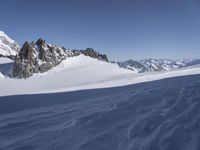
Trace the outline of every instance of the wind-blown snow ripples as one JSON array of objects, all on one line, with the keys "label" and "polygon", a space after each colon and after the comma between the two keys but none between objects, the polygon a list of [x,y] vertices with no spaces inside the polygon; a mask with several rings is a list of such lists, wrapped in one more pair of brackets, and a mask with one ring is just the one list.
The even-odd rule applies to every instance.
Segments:
[{"label": "wind-blown snow ripples", "polygon": [[[46,149],[55,150],[59,149],[82,150],[196,150],[200,149],[200,98],[200,75],[192,76],[180,77],[122,87],[117,88],[82,91],[82,95],[92,95],[87,97],[82,96],[77,91],[70,95],[77,94],[73,101],[68,101],[73,97],[66,93],[61,97],[67,101],[59,104],[59,100],[54,99],[57,103],[49,105],[38,104],[37,107],[27,106],[28,107],[11,112],[1,112],[0,119],[0,149],[23,150],[29,150],[33,149],[42,150]],[[0,108],[5,106],[13,108],[2,102],[8,97],[1,97]],[[33,95],[27,95],[23,96],[18,96],[19,100],[25,98],[35,99]],[[40,95],[40,101],[44,101],[49,102],[43,98],[48,95]],[[35,100],[35,103],[39,103],[39,100]],[[14,100],[15,97],[9,97],[9,98]],[[59,92],[57,96],[53,95],[58,98]]]}]

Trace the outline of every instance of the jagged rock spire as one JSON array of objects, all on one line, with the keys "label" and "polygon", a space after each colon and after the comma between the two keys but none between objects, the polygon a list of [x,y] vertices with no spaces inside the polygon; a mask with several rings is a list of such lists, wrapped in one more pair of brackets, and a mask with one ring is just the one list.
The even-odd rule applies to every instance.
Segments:
[{"label": "jagged rock spire", "polygon": [[13,69],[13,75],[14,77],[27,78],[33,75],[33,73],[44,72],[48,71],[49,70],[60,63],[60,62],[68,56],[69,56],[62,48],[48,44],[44,41],[46,40],[39,39],[36,43],[32,42],[32,43],[25,42],[22,47],[20,51],[18,56],[16,57]]}]

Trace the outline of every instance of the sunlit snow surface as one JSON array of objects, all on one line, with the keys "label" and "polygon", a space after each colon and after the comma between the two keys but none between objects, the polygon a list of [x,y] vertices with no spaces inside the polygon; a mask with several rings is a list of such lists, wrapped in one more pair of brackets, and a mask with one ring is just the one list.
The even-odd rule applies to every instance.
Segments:
[{"label": "sunlit snow surface", "polygon": [[200,75],[192,76],[179,77],[150,82],[115,88],[86,90],[51,94],[42,94],[18,96],[0,97],[0,149],[3,150],[95,150],[200,150],[200,92]]},{"label": "sunlit snow surface", "polygon": [[[35,74],[34,76],[27,79],[20,79],[0,78],[0,96],[17,95],[27,94],[50,93],[72,91],[86,89],[100,88],[121,86],[126,85],[156,80],[166,78],[179,76],[188,75],[200,74],[200,66],[188,67],[182,69],[162,72],[148,73],[142,73],[138,74],[126,69],[119,68],[118,65],[105,62],[82,55],[70,58],[63,61],[61,64],[49,71],[41,74]],[[6,69],[10,70],[8,67],[4,67],[4,73]],[[4,64],[3,66],[8,64]]]}]

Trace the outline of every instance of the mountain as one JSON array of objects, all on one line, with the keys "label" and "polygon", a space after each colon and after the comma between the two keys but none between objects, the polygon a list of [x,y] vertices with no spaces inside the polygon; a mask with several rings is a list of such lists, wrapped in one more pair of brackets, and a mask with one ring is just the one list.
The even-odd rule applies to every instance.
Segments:
[{"label": "mountain", "polygon": [[200,60],[196,59],[179,59],[175,60],[171,59],[155,59],[149,58],[151,59],[144,59],[136,61],[134,60],[130,60],[121,62],[117,62],[120,67],[131,70],[137,73],[149,72],[166,71],[167,71],[184,67],[200,64]]},{"label": "mountain", "polygon": [[98,60],[102,60],[108,63],[108,59],[106,55],[101,54],[97,52],[91,48],[87,48],[86,50],[68,50],[63,47],[61,47],[47,43],[46,41],[42,39],[38,39],[37,42],[33,42],[29,43],[30,42],[25,42],[20,50],[18,55],[16,56],[15,61],[13,68],[13,77],[26,78],[30,77],[31,76],[35,73],[42,73],[47,71],[51,69],[59,64],[64,60],[70,57],[72,57],[77,56],[82,54],[93,58],[97,58]]},{"label": "mountain", "polygon": [[63,48],[53,45],[46,43],[46,41],[41,39],[38,39],[37,42],[30,42],[32,43],[25,42],[22,47],[19,53],[20,54],[16,56],[15,62],[13,68],[13,75],[14,77],[27,78],[31,76],[35,73],[41,72],[45,72],[51,69],[59,64],[60,62],[68,57],[72,57],[73,55],[73,53],[69,51],[65,51]]},{"label": "mountain", "polygon": [[3,32],[1,30],[0,33],[0,56],[14,56],[19,53],[20,47],[18,43],[17,43],[13,40],[7,35]]},{"label": "mountain", "polygon": [[[107,62],[109,61],[106,55],[105,54],[101,54],[93,49],[92,48],[88,48],[84,50],[69,50],[59,46],[47,43],[46,41],[42,39],[38,39],[37,42],[25,42],[21,48],[20,47],[17,43],[4,33],[5,32],[0,31],[0,56],[6,57],[10,58],[15,61],[13,66],[9,66],[14,69],[13,70],[10,76],[13,77],[23,78],[27,78],[31,76],[35,73],[42,73],[47,71],[51,69],[56,66],[64,60],[69,57],[77,56],[82,54],[103,61]],[[0,66],[1,72],[2,65]]]},{"label": "mountain", "polygon": [[130,60],[122,62],[117,62],[118,65],[123,68],[134,71],[136,73],[140,73],[149,71],[148,70],[148,68],[138,62],[131,59]]},{"label": "mountain", "polygon": [[187,66],[187,63],[195,60],[191,59],[179,59],[175,60],[171,59],[155,59],[149,58],[151,59],[145,59],[139,60],[139,64],[140,63],[150,69],[148,70],[150,71],[154,71],[169,70],[180,68]]}]

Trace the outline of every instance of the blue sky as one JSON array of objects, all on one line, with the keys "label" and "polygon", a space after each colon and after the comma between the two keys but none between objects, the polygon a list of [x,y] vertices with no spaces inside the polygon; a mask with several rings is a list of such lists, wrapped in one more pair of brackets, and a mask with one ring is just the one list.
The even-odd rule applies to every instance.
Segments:
[{"label": "blue sky", "polygon": [[0,0],[0,29],[6,33],[22,45],[26,40],[30,41],[37,40],[40,36],[50,43],[55,44],[70,48],[84,49],[88,47],[91,47],[103,53],[105,53],[112,59],[123,60],[131,58],[135,59],[144,58],[200,58],[200,0]]}]

